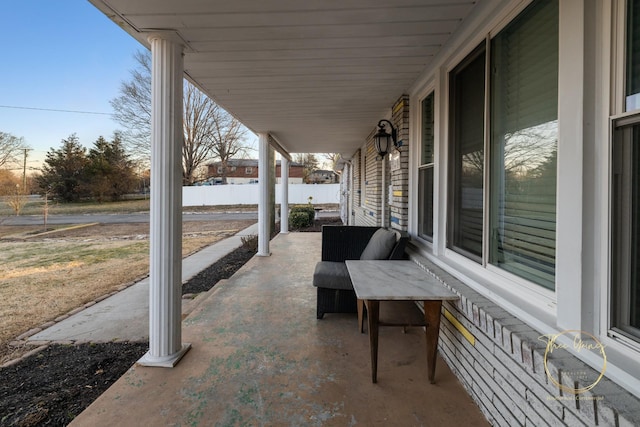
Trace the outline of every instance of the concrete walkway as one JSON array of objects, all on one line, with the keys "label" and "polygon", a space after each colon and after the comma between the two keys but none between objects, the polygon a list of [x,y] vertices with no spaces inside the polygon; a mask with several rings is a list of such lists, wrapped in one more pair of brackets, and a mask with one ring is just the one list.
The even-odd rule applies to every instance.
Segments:
[{"label": "concrete walkway", "polygon": [[[143,341],[148,339],[149,327],[149,281],[148,277],[121,291],[83,310],[28,338],[29,342],[99,342],[122,341]],[[232,236],[218,242],[183,259],[182,268],[182,282],[186,281],[219,259],[241,246],[241,237],[257,234],[257,223]],[[183,315],[190,311],[196,301],[190,300],[183,300]]]}]

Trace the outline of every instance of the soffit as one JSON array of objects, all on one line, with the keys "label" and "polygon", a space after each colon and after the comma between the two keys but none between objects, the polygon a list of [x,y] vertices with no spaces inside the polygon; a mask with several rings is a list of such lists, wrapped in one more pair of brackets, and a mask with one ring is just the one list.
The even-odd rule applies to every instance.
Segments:
[{"label": "soffit", "polygon": [[255,132],[270,132],[288,152],[324,152],[353,153],[374,130],[378,120],[389,115],[392,104],[417,80],[435,56],[475,7],[475,1],[399,0],[241,0],[235,1],[193,0],[89,0],[110,18],[146,46],[148,33],[164,30],[174,31],[186,43],[185,72],[201,89]]}]

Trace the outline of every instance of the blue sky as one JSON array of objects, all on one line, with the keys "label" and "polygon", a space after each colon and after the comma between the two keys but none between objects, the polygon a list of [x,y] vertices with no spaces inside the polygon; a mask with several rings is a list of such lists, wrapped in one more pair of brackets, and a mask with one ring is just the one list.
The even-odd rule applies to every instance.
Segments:
[{"label": "blue sky", "polygon": [[0,69],[0,131],[24,138],[26,143],[33,149],[28,158],[30,167],[36,167],[51,148],[59,148],[62,140],[75,132],[84,146],[90,147],[100,135],[109,138],[120,127],[107,115],[71,113],[5,107],[15,107],[112,113],[109,101],[117,96],[121,81],[130,79],[130,70],[136,67],[133,58],[134,51],[145,48],[85,0],[4,0],[0,17],[0,44],[4,53]]}]

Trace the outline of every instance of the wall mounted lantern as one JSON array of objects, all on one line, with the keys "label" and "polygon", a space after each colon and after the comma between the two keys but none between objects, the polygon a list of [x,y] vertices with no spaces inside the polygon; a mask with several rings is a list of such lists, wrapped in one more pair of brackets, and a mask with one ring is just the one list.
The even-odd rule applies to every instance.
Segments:
[{"label": "wall mounted lantern", "polygon": [[[383,119],[378,122],[378,131],[374,136],[374,142],[376,150],[382,160],[389,151],[392,144],[398,150],[402,143],[397,141],[397,132],[395,128],[391,122],[385,119]],[[388,123],[391,129],[391,134],[387,133],[385,122]]]}]

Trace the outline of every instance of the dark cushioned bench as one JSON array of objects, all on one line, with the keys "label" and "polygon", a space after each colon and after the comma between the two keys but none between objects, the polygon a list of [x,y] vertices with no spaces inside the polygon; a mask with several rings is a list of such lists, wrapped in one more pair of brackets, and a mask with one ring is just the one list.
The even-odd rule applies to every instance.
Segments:
[{"label": "dark cushioned bench", "polygon": [[[386,230],[379,227],[351,226],[322,226],[322,251],[321,260],[316,266],[313,278],[313,284],[317,289],[317,319],[322,319],[325,313],[357,313],[357,301],[345,262],[347,260],[372,259],[405,259],[405,248],[409,238],[407,233],[395,231],[375,233],[379,230]],[[375,241],[370,240],[376,234]],[[381,258],[379,254],[385,254]],[[392,238],[388,239],[391,233]]]}]

